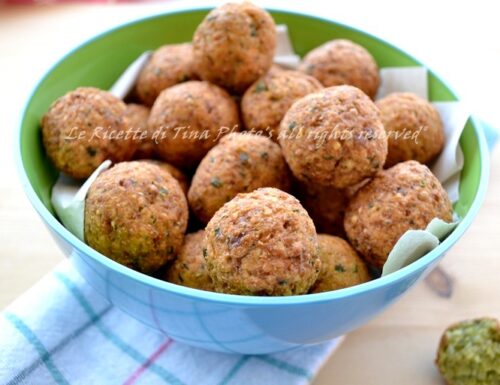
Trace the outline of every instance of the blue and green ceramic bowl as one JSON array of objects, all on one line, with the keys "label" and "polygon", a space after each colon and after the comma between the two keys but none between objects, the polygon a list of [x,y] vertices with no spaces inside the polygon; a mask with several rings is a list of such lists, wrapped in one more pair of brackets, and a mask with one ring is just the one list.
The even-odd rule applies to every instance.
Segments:
[{"label": "blue and green ceramic bowl", "polygon": [[[55,99],[78,86],[92,86],[108,89],[129,64],[143,52],[167,43],[177,43],[190,40],[196,27],[207,13],[207,8],[165,14],[143,19],[127,24],[96,37],[72,51],[51,69],[36,87],[27,104],[21,120],[18,145],[16,149],[21,177],[28,197],[61,248],[88,283],[115,305],[135,318],[181,342],[212,350],[250,354],[278,352],[328,340],[359,327],[384,310],[429,272],[464,233],[476,215],[485,194],[488,175],[487,147],[481,126],[474,118],[470,118],[460,140],[466,161],[460,180],[460,199],[454,207],[463,218],[462,222],[441,245],[413,264],[385,277],[354,287],[320,294],[284,297],[256,297],[221,294],[196,290],[171,284],[137,272],[108,259],[79,240],[61,225],[55,216],[50,200],[51,189],[57,177],[57,172],[46,157],[41,140],[39,123],[41,117]],[[376,59],[380,67],[422,65],[412,57],[387,43],[365,33],[331,21],[278,10],[270,11],[277,22],[288,26],[296,53],[302,55],[324,42],[334,38],[348,38],[366,47]],[[456,96],[440,78],[429,71],[429,99],[433,101],[456,101]]]}]

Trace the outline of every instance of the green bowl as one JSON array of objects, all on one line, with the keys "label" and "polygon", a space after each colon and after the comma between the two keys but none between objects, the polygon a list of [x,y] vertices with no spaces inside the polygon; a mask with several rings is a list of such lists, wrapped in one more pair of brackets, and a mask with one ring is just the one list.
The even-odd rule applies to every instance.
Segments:
[{"label": "green bowl", "polygon": [[[454,209],[463,219],[450,236],[435,249],[414,263],[392,274],[361,285],[336,291],[311,295],[284,297],[260,297],[240,296],[200,291],[164,282],[129,269],[114,262],[87,246],[62,226],[56,218],[50,202],[51,189],[58,175],[45,153],[42,145],[39,121],[56,98],[80,86],[94,86],[107,90],[131,62],[144,52],[168,43],[177,43],[190,40],[196,27],[207,13],[207,8],[158,15],[121,26],[96,37],[69,53],[51,69],[35,88],[27,104],[21,120],[18,145],[16,149],[20,174],[27,195],[58,243],[85,279],[111,302],[141,321],[185,343],[219,351],[257,354],[280,351],[327,340],[360,326],[383,310],[432,269],[448,249],[461,237],[476,215],[485,194],[489,169],[487,145],[481,128],[474,118],[469,119],[460,140],[465,159],[465,163],[460,180],[460,198]],[[288,26],[295,51],[301,56],[318,45],[335,38],[351,39],[368,49],[381,67],[396,66],[422,66],[417,60],[387,43],[365,33],[331,21],[304,15],[275,10],[271,12],[277,24],[284,24]],[[434,101],[453,101],[457,98],[447,85],[433,72],[429,72],[429,100]]]}]

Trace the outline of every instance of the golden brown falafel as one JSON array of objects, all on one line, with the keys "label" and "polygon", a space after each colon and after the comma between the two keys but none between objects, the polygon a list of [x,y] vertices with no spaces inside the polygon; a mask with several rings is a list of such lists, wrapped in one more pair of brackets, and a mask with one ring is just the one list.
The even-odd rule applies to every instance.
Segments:
[{"label": "golden brown falafel", "polygon": [[216,84],[238,94],[243,93],[255,80],[268,71],[272,64],[276,43],[276,33],[274,21],[269,13],[247,1],[238,3],[228,3],[216,8],[209,13],[198,27],[193,38],[193,44],[194,60],[196,71],[202,79]]},{"label": "golden brown falafel", "polygon": [[314,78],[298,71],[280,70],[272,70],[260,78],[248,88],[243,96],[241,104],[242,116],[244,124],[247,130],[254,130],[257,132],[267,132],[274,141],[278,140],[279,125],[286,112],[295,101],[308,94],[319,90],[323,88],[321,84]]},{"label": "golden brown falafel", "polygon": [[344,227],[350,242],[368,263],[379,269],[383,267],[391,250],[399,239],[409,229],[424,229],[435,216],[447,222],[452,222],[453,211],[451,203],[446,192],[438,180],[426,166],[414,161],[408,161],[398,164],[389,169],[379,172],[374,179],[359,189],[349,202],[344,219]]},{"label": "golden brown falafel", "polygon": [[317,278],[321,263],[318,254],[318,245],[314,224],[297,199],[286,193],[274,188],[261,188],[250,193],[240,194],[221,208],[212,218],[206,227],[207,251],[206,259],[209,273],[212,278],[216,291],[227,293],[249,295],[293,295],[306,293]]},{"label": "golden brown falafel", "polygon": [[376,106],[363,92],[353,86],[337,86],[324,89],[318,92],[310,94],[295,102],[287,112],[281,123],[279,141],[288,164],[294,175],[302,182],[343,189],[358,183],[364,179],[372,176],[383,167],[387,152],[387,138]]},{"label": "golden brown falafel", "polygon": [[385,167],[390,167],[400,162],[408,160],[414,160],[426,164],[434,160],[441,151],[444,145],[444,129],[438,112],[432,104],[425,100],[411,93],[393,93],[375,102],[380,111],[382,121],[388,136],[388,152]]},{"label": "golden brown falafel", "polygon": [[155,144],[155,150],[159,157],[170,163],[181,168],[194,168],[206,154],[217,142],[220,137],[231,130],[239,128],[239,118],[237,104],[226,91],[219,87],[210,83],[202,81],[189,81],[164,90],[157,99],[152,109],[148,123],[149,130],[153,133],[153,140]]},{"label": "golden brown falafel", "polygon": [[90,87],[82,87],[69,92],[55,101],[41,120],[43,141],[47,154],[57,169],[77,179],[87,178],[101,163],[108,159],[114,162],[118,162],[131,159],[138,145],[133,136],[126,133],[129,126],[126,114],[126,107],[125,103],[108,92]]},{"label": "golden brown falafel", "polygon": [[203,223],[207,223],[219,208],[225,203],[235,197],[238,193],[249,192],[261,187],[274,187],[287,191],[290,187],[290,174],[279,146],[268,138],[247,133],[231,133],[223,138],[215,147],[210,150],[202,161],[194,174],[188,196],[190,206],[194,213]]},{"label": "golden brown falafel", "polygon": [[188,208],[186,199],[177,180],[172,177],[170,173],[151,163],[134,161],[119,163],[99,175],[88,191],[85,203],[85,218],[84,222],[85,240],[88,245],[110,258],[126,266],[145,273],[153,273],[175,257],[183,242],[188,219]]},{"label": "golden brown falafel", "polygon": [[200,230],[195,233],[187,234],[182,247],[174,262],[169,268],[166,275],[166,280],[172,283],[202,290],[213,291],[213,284],[208,272],[204,255],[206,253],[205,242],[205,230]]},{"label": "golden brown falafel", "polygon": [[141,101],[148,106],[152,106],[160,93],[165,89],[174,85],[190,80],[195,80],[198,78],[194,71],[193,60],[193,52],[191,43],[185,43],[181,44],[173,44],[165,45],[157,49],[152,55],[140,73],[137,80],[136,87],[136,94]]},{"label": "golden brown falafel", "polygon": [[337,39],[328,42],[310,51],[304,58],[298,69],[316,78],[326,87],[341,85],[351,85],[360,89],[372,99],[375,97],[380,83],[380,79],[378,67],[376,62],[369,52],[363,47],[351,41],[343,39]]},{"label": "golden brown falafel", "polygon": [[336,290],[360,284],[370,280],[370,276],[365,263],[348,242],[339,237],[323,234],[318,234],[319,252],[321,260],[321,269],[318,278],[311,289],[309,293],[316,293]]}]

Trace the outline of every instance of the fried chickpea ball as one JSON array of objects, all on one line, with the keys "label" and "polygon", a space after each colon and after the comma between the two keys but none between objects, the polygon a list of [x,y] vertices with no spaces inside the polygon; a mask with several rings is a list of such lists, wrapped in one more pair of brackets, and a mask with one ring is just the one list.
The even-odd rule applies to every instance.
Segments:
[{"label": "fried chickpea ball", "polygon": [[206,253],[205,242],[205,230],[200,230],[195,233],[187,234],[185,238],[184,243],[177,257],[174,262],[169,268],[166,275],[166,280],[172,283],[202,290],[213,291],[213,284],[207,270],[204,253]]},{"label": "fried chickpea ball", "polygon": [[295,101],[308,94],[322,89],[322,85],[314,78],[297,71],[279,70],[272,70],[252,84],[247,90],[242,98],[241,107],[243,121],[246,128],[251,130],[267,132],[272,139],[277,141],[278,137],[279,125],[286,112]]},{"label": "fried chickpea ball", "polygon": [[43,117],[41,123],[43,142],[47,154],[57,169],[77,179],[83,179],[89,177],[96,168],[104,161],[108,159],[114,162],[128,160],[133,156],[137,145],[131,136],[126,135],[129,124],[126,115],[126,107],[125,103],[108,92],[90,87],[82,87],[69,92],[55,101]]},{"label": "fried chickpea ball", "polygon": [[94,249],[119,263],[144,273],[153,273],[175,257],[183,243],[188,219],[188,208],[186,199],[178,183],[170,173],[151,163],[134,161],[119,163],[99,175],[88,191],[85,204],[84,230],[86,243]]},{"label": "fried chickpea ball", "polygon": [[294,295],[307,293],[317,278],[321,264],[318,254],[318,245],[314,224],[300,204],[293,196],[274,188],[261,188],[250,193],[240,194],[217,211],[208,224],[206,230],[207,250],[206,259],[208,269],[216,291],[226,293],[248,295]]},{"label": "fried chickpea ball", "polygon": [[370,277],[368,270],[364,262],[348,242],[339,237],[323,234],[318,234],[319,254],[321,261],[321,268],[318,278],[309,293],[316,293],[336,290],[357,285],[369,281]]},{"label": "fried chickpea ball", "polygon": [[324,89],[318,92],[310,94],[295,102],[287,112],[280,125],[279,141],[288,164],[296,178],[306,183],[342,189],[358,183],[364,179],[372,176],[383,167],[387,152],[387,139],[376,105],[360,90],[351,86],[337,86]]},{"label": "fried chickpea ball", "polygon": [[432,104],[412,93],[393,93],[375,102],[380,111],[382,121],[388,136],[388,154],[385,167],[390,167],[400,162],[408,160],[414,160],[425,164],[434,160],[441,151],[444,145],[444,129],[438,112]]},{"label": "fried chickpea ball", "polygon": [[372,99],[374,98],[377,92],[380,82],[379,70],[376,62],[369,52],[361,46],[351,41],[342,39],[337,39],[326,43],[310,51],[304,58],[299,67],[300,70],[316,78],[326,87],[340,85],[351,85],[360,89]]},{"label": "fried chickpea ball", "polygon": [[201,78],[225,88],[234,93],[241,94],[255,81],[262,75],[268,71],[272,64],[276,43],[276,33],[274,21],[269,13],[247,1],[239,3],[228,3],[212,10],[205,18],[196,30],[193,39],[194,62],[196,71]]},{"label": "fried chickpea ball", "polygon": [[136,140],[138,141],[138,145],[134,155],[134,159],[150,159],[153,155],[153,145],[147,124],[150,112],[149,108],[143,105],[131,103],[127,104],[126,113],[125,113],[128,120],[129,127],[133,129],[137,134]]},{"label": "fried chickpea ball", "polygon": [[182,168],[193,168],[217,142],[224,129],[238,128],[239,123],[238,108],[236,103],[227,92],[215,85],[200,81],[191,81],[168,88],[162,92],[153,106],[148,123],[149,130],[154,131],[153,138],[156,153],[167,162]]},{"label": "fried chickpea ball", "polygon": [[188,179],[184,173],[180,170],[174,166],[165,162],[156,160],[146,159],[145,160],[141,160],[141,162],[146,162],[157,166],[168,172],[176,179],[185,195],[187,195],[189,188],[189,183]]},{"label": "fried chickpea ball", "polygon": [[188,202],[194,213],[203,223],[207,223],[217,210],[239,193],[250,192],[261,187],[273,187],[288,191],[290,187],[290,174],[279,145],[266,137],[244,133],[231,133],[221,139],[218,145],[211,149],[202,161],[194,174],[188,196]]},{"label": "fried chickpea ball", "polygon": [[297,182],[294,187],[295,196],[297,197],[312,219],[318,232],[341,236],[345,235],[343,224],[345,210],[348,202],[346,192],[342,190],[314,185],[308,185],[303,183]]},{"label": "fried chickpea ball", "polygon": [[193,52],[191,43],[185,43],[183,44],[175,44],[165,45],[157,49],[153,54],[139,74],[136,85],[136,93],[141,102],[148,106],[152,106],[159,94],[165,89],[174,85],[190,80],[195,80],[197,77],[194,71],[193,60]]},{"label": "fried chickpea ball", "polygon": [[437,354],[436,363],[440,372],[448,385],[495,385],[500,384],[500,323],[497,319],[489,318],[482,318],[478,319],[463,321],[453,325],[446,329],[441,339]]},{"label": "fried chickpea ball", "polygon": [[350,242],[364,258],[368,262],[376,268],[382,268],[392,248],[403,234],[409,229],[424,229],[435,216],[447,222],[452,222],[453,209],[448,196],[438,180],[426,166],[414,161],[407,161],[398,164],[387,170],[379,172],[374,179],[362,187],[358,191],[350,200],[345,214],[344,227]]}]

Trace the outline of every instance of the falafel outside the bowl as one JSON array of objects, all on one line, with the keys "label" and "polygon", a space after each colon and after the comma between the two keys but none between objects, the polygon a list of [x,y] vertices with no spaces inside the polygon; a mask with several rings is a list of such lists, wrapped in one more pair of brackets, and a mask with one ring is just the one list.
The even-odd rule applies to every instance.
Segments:
[{"label": "falafel outside the bowl", "polygon": [[[191,40],[196,29],[208,13],[209,9],[195,9],[144,18],[106,32],[72,51],[51,69],[34,90],[22,116],[17,153],[20,173],[27,195],[58,244],[87,282],[113,304],[147,325],[164,332],[178,341],[204,348],[228,353],[261,354],[283,351],[328,340],[361,326],[388,307],[434,267],[447,250],[461,237],[476,215],[484,197],[488,175],[487,146],[479,123],[473,117],[468,121],[460,141],[465,158],[460,185],[460,197],[453,207],[463,220],[440,245],[417,261],[391,274],[354,286],[321,293],[273,297],[261,297],[204,291],[179,285],[141,273],[106,257],[75,237],[57,219],[50,201],[50,193],[59,173],[46,155],[41,141],[39,121],[54,100],[79,87],[86,86],[108,89],[122,72],[142,53],[169,44],[179,44]],[[272,9],[271,14],[276,24],[286,24],[290,30],[295,50],[301,56],[331,39],[348,39],[365,48],[381,68],[392,66],[422,66],[415,59],[394,47],[368,34],[328,20]],[[252,73],[245,68],[224,78],[219,75],[230,70],[222,61],[220,74],[206,69],[201,78],[213,77],[221,84],[226,82],[237,93],[260,78],[268,67],[267,58],[262,58],[260,69]],[[440,78],[429,71],[429,101],[454,101],[457,97]],[[379,162],[376,166],[367,164],[363,175],[340,174],[333,184],[327,179],[326,185],[344,187],[344,180],[360,181],[365,175],[381,172],[385,155],[378,150]],[[275,192],[261,196],[255,192],[249,197],[238,198],[236,211],[250,199],[260,210],[283,211],[272,203]],[[229,111],[228,124],[237,124],[238,120],[231,101],[224,96],[225,112]],[[255,32],[263,44],[272,45],[267,21],[261,30]],[[312,234],[313,224],[298,202],[293,201],[304,215],[299,224]],[[200,98],[211,102],[211,96],[222,92],[212,90],[199,92]],[[165,151],[163,159],[178,166],[183,154],[170,158]],[[182,190],[173,178],[165,177],[169,184],[175,185],[176,195],[181,200]],[[298,158],[295,172],[311,171]],[[208,43],[200,40],[194,48],[197,52],[207,49]],[[93,61],[92,72],[80,64],[90,57]],[[303,292],[310,289],[311,278],[297,292]],[[198,149],[200,159],[211,149],[207,147]],[[218,239],[211,239],[212,247],[223,248]],[[248,54],[257,48],[254,42],[245,38],[251,49]],[[221,222],[223,227],[228,219],[218,216],[212,220]],[[314,239],[303,242],[311,249],[316,244]],[[371,99],[362,98],[368,109],[372,108]],[[263,287],[271,291],[280,289],[274,285]],[[287,216],[301,215],[286,209]],[[212,237],[216,237],[216,226],[212,226]],[[217,285],[227,284],[226,276]],[[206,31],[215,26],[205,24]],[[165,257],[160,263],[167,263],[169,258]],[[175,248],[183,247],[178,241]],[[318,274],[309,268],[311,275]],[[153,165],[140,166],[151,169]],[[231,287],[238,285],[231,280]],[[201,268],[197,263],[192,268]]]}]

